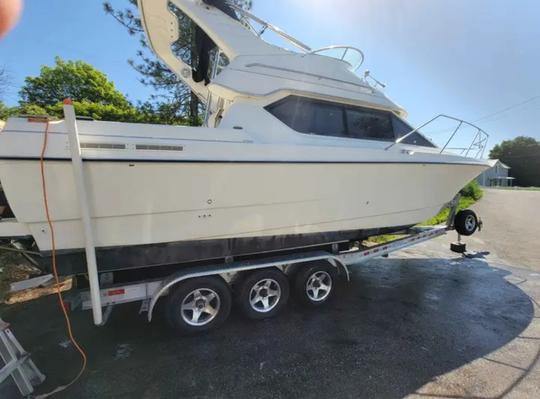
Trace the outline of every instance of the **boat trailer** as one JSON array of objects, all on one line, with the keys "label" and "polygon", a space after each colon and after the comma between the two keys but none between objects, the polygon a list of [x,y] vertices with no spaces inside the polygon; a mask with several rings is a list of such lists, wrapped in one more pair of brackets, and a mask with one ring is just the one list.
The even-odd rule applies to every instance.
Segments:
[{"label": "boat trailer", "polygon": [[[256,260],[236,261],[229,259],[223,263],[192,267],[185,267],[164,278],[151,279],[125,284],[104,284],[100,289],[100,301],[105,310],[102,325],[106,323],[115,305],[141,301],[140,313],[146,312],[148,322],[152,320],[153,312],[159,299],[171,293],[175,288],[184,283],[206,277],[218,277],[224,280],[227,284],[232,285],[237,281],[237,276],[250,272],[273,269],[278,269],[286,275],[290,276],[297,272],[302,265],[312,265],[322,262],[328,264],[334,271],[336,275],[341,275],[349,281],[349,268],[360,265],[368,260],[378,257],[385,257],[392,253],[444,235],[448,232],[456,229],[466,235],[471,235],[455,224],[458,213],[459,194],[449,204],[450,211],[445,224],[425,227],[419,226],[411,228],[402,232],[402,237],[377,245],[367,247],[358,241],[352,249],[339,252],[339,246],[334,244],[331,251],[320,250],[309,252],[261,258]],[[94,309],[90,290],[80,290],[71,293],[66,299],[66,303],[70,305],[71,311],[80,308],[84,310]],[[461,242],[461,235],[458,231],[458,241],[451,244],[451,250],[463,254],[466,250],[465,244]],[[467,210],[467,216],[473,216],[477,223],[473,229],[481,228],[481,222],[472,211]],[[178,305],[182,309],[170,310],[181,312],[185,303]]]}]

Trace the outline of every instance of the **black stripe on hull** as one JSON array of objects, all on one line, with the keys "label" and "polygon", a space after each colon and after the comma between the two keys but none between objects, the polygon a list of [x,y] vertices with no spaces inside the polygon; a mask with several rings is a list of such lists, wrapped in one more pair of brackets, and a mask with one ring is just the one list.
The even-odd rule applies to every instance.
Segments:
[{"label": "black stripe on hull", "polygon": [[[389,228],[306,234],[259,237],[187,241],[146,245],[114,247],[108,248],[97,248],[96,253],[99,272],[109,272],[126,270],[161,269],[166,276],[173,268],[201,265],[209,262],[224,261],[226,257],[245,258],[255,258],[263,254],[284,254],[290,252],[311,251],[315,249],[325,249],[330,250],[333,243],[347,243],[351,241],[361,240],[371,236],[405,230],[411,226],[401,226]],[[59,274],[63,275],[86,274],[86,267],[84,249],[72,251],[57,251],[57,265]],[[49,251],[39,260],[44,269],[51,271],[51,255]],[[154,276],[160,270],[155,270]]]},{"label": "black stripe on hull", "polygon": [[[184,163],[197,164],[201,163],[220,164],[384,164],[439,165],[468,166],[489,167],[480,163],[469,162],[443,162],[421,161],[323,161],[299,161],[277,160],[194,160],[172,159],[125,159],[113,158],[109,159],[105,158],[84,158],[82,162],[99,162],[122,163]],[[6,160],[9,161],[40,161],[40,158],[34,157],[0,157],[0,161]],[[71,162],[71,158],[45,158],[44,160],[48,162]]]}]

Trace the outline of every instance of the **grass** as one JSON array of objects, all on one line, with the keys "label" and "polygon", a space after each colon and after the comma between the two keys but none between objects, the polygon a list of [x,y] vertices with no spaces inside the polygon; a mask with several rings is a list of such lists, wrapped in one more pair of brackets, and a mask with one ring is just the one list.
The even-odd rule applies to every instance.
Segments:
[{"label": "grass", "polygon": [[[439,214],[428,220],[419,224],[422,226],[431,226],[440,224],[446,222],[448,218],[450,210],[449,208],[444,208]],[[468,208],[472,205],[478,201],[473,198],[469,197],[461,197],[458,206],[458,210],[460,210]]]},{"label": "grass", "polygon": [[[482,198],[483,193],[480,187],[476,181],[472,181],[460,191],[461,195],[458,206],[458,211],[468,208]],[[431,226],[446,223],[451,209],[447,207],[441,211],[438,215],[419,224],[419,226]],[[366,240],[367,245],[381,244],[406,236],[403,234],[390,234],[386,235],[382,235],[370,237]]]},{"label": "grass", "polygon": [[540,187],[507,187],[497,186],[494,186],[490,187],[486,187],[490,189],[505,190],[526,191],[540,191]]},{"label": "grass", "polygon": [[[407,236],[404,234],[388,234],[386,235],[381,235],[377,236],[369,237],[366,241],[367,246],[378,244],[381,244],[401,238]],[[440,224],[446,223],[449,215],[450,210],[449,208],[445,208],[437,215],[432,218],[425,221],[419,224],[419,226],[432,226]],[[468,197],[461,197],[458,206],[458,210],[460,210],[468,208],[477,201],[475,199]]]}]

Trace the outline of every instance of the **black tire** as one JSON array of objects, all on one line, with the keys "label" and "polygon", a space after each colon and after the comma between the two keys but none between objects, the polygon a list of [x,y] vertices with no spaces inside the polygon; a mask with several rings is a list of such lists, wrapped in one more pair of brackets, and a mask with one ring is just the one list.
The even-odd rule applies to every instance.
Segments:
[{"label": "black tire", "polygon": [[329,301],[334,293],[337,281],[337,273],[335,268],[327,262],[322,261],[307,265],[298,271],[295,278],[295,296],[303,304],[310,307],[320,307]]},{"label": "black tire", "polygon": [[290,291],[288,278],[279,269],[273,268],[268,268],[252,272],[246,275],[238,285],[236,300],[243,314],[247,317],[254,320],[260,320],[275,317],[288,301]]},{"label": "black tire", "polygon": [[[182,335],[189,335],[207,332],[221,325],[228,317],[230,313],[232,300],[230,288],[226,282],[219,276],[195,278],[178,284],[167,298],[166,311],[167,318],[172,327]],[[203,310],[197,316],[194,311],[189,309],[191,307]],[[214,314],[204,310],[212,310],[216,313]]]},{"label": "black tire", "polygon": [[478,228],[479,224],[478,218],[476,214],[472,210],[466,209],[467,210],[462,210],[457,213],[454,220],[454,226],[456,230],[460,235],[465,236],[470,236],[475,233]]}]

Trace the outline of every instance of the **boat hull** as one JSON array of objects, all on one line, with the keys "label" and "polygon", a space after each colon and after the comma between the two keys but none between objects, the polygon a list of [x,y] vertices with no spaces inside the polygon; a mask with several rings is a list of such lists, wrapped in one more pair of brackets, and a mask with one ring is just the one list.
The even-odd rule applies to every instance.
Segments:
[{"label": "boat hull", "polygon": [[[98,248],[121,248],[187,242],[216,242],[222,240],[268,237],[305,236],[321,233],[362,231],[414,225],[435,215],[468,182],[484,169],[483,165],[450,163],[272,162],[153,162],[100,160],[84,162],[88,184],[95,243]],[[2,160],[0,164],[0,179],[18,222],[26,225],[41,251],[47,254],[51,249],[51,238],[44,211],[38,160]],[[49,206],[54,225],[57,250],[70,252],[84,249],[84,239],[71,164],[68,160],[47,160],[45,166]],[[325,238],[309,245],[332,241]],[[170,257],[168,263],[177,263],[178,258]],[[359,233],[357,239],[366,234]]]}]

